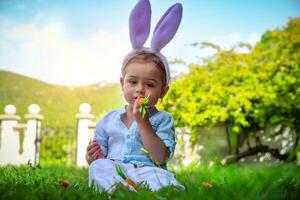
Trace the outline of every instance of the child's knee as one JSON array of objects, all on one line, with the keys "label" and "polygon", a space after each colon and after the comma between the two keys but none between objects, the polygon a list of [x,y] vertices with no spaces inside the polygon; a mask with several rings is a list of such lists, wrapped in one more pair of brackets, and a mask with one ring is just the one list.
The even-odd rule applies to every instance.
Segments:
[{"label": "child's knee", "polygon": [[98,159],[94,161],[93,161],[89,167],[89,171],[90,173],[93,172],[99,173],[112,169],[114,169],[114,165],[113,161],[112,161],[108,159]]}]

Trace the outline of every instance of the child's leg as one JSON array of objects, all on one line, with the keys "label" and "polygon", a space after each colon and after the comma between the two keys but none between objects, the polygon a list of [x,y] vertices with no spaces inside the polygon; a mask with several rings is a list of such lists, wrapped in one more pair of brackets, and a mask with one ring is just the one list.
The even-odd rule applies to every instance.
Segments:
[{"label": "child's leg", "polygon": [[96,188],[96,190],[102,191],[106,191],[110,193],[113,191],[114,187],[117,183],[122,182],[122,181],[121,177],[117,176],[116,174],[114,161],[107,159],[98,159],[91,163],[90,167],[89,168],[89,186],[91,186],[93,182]]},{"label": "child's leg", "polygon": [[185,190],[184,186],[182,185],[177,181],[172,173],[166,170],[156,167],[152,167],[144,166],[146,167],[130,168],[131,169],[127,171],[129,177],[133,179],[133,180],[137,182],[141,182],[143,181],[148,184],[150,188],[152,191],[156,191],[162,188],[167,186],[172,185],[176,186],[183,190]]}]

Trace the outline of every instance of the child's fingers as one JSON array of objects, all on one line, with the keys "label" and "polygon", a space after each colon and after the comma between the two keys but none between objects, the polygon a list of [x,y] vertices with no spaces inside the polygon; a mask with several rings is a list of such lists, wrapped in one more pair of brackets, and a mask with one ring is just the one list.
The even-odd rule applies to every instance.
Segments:
[{"label": "child's fingers", "polygon": [[88,151],[96,145],[97,144],[93,142],[89,144],[88,143],[87,150]]},{"label": "child's fingers", "polygon": [[141,96],[139,95],[136,99],[134,103],[133,112],[133,113],[137,113],[139,108],[138,102]]},{"label": "child's fingers", "polygon": [[98,151],[95,151],[91,156],[92,159],[96,159],[99,153]]},{"label": "child's fingers", "polygon": [[101,149],[100,148],[99,146],[95,146],[88,151],[88,155],[90,156]]},{"label": "child's fingers", "polygon": [[100,146],[99,145],[96,141],[91,143],[87,146],[87,151],[89,151],[96,146]]},{"label": "child's fingers", "polygon": [[92,148],[89,152],[88,150],[88,155],[91,156],[92,155],[99,150],[99,147],[96,147]]},{"label": "child's fingers", "polygon": [[138,102],[141,96],[139,95],[136,99],[134,103],[134,105],[138,107]]}]

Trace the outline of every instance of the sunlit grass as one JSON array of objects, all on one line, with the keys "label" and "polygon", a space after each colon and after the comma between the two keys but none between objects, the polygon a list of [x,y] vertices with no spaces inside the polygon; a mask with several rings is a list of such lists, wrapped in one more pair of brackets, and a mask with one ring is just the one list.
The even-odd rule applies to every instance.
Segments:
[{"label": "sunlit grass", "polygon": [[[175,172],[177,179],[186,186],[186,191],[182,192],[174,187],[168,187],[154,193],[146,189],[139,193],[129,192],[126,187],[119,187],[113,195],[113,199],[211,199],[297,199],[300,195],[300,166],[283,164],[276,166],[259,166],[255,165],[239,166],[234,165],[225,167],[221,166],[205,167],[198,167],[192,166],[179,170]],[[65,167],[61,166],[43,167],[35,167],[25,166],[17,167],[9,166],[0,168],[0,199],[101,199],[106,199],[109,197],[107,193],[96,193],[93,188],[88,187],[88,173],[86,168]],[[70,184],[66,189],[60,181],[67,180]],[[203,182],[207,182],[212,185],[211,189],[203,187]]]}]

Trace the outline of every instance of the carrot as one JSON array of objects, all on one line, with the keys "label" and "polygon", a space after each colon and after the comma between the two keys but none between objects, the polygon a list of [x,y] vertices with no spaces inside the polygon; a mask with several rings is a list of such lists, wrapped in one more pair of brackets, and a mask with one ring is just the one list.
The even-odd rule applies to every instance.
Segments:
[{"label": "carrot", "polygon": [[143,104],[144,98],[142,97],[141,96],[138,100],[138,105],[139,107]]},{"label": "carrot", "polygon": [[150,100],[149,101],[149,97],[139,97],[138,101],[138,105],[139,109],[138,109],[141,114],[142,114],[142,115],[143,120],[145,116],[148,108],[149,108],[148,104]]},{"label": "carrot", "polygon": [[125,181],[126,182],[133,187],[136,191],[140,191],[140,189],[132,179],[128,178],[126,178]]},{"label": "carrot", "polygon": [[120,165],[116,164],[115,167],[117,174],[122,177],[125,182],[126,182],[131,186],[137,191],[141,191],[137,184],[131,179],[127,177],[126,176],[123,171]]}]

